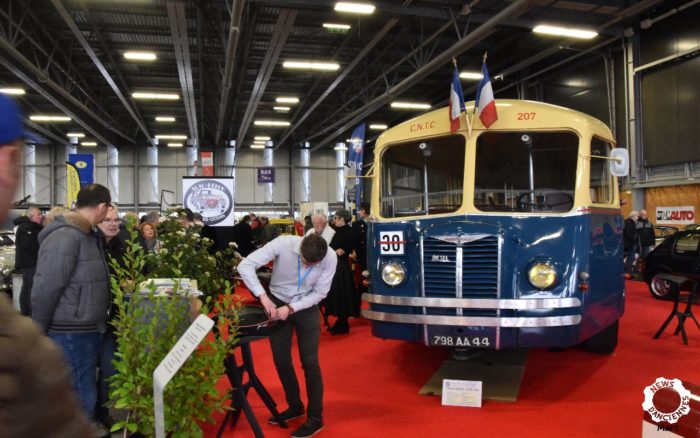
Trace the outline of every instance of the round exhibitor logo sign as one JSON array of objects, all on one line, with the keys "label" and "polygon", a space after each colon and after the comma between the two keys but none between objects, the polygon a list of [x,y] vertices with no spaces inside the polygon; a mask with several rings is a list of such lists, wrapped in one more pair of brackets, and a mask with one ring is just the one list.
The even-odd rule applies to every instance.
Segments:
[{"label": "round exhibitor logo sign", "polygon": [[233,204],[233,196],[227,187],[220,183],[214,180],[203,180],[192,185],[187,191],[184,198],[185,207],[202,214],[204,223],[208,225],[215,225],[226,219],[231,212]]},{"label": "round exhibitor logo sign", "polygon": [[655,382],[644,389],[644,401],[642,405],[643,409],[650,414],[652,420],[657,423],[662,422],[666,422],[670,424],[674,424],[683,416],[690,412],[690,405],[689,407],[691,392],[684,388],[680,379],[667,379],[663,377],[658,377]]}]

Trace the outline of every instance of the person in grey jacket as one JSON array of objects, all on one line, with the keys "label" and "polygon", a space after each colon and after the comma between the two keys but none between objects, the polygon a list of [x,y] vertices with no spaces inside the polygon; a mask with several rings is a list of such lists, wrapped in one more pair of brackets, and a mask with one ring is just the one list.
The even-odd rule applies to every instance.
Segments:
[{"label": "person in grey jacket", "polygon": [[77,196],[75,213],[68,213],[58,218],[39,234],[40,247],[36,273],[31,294],[32,318],[47,332],[49,336],[63,351],[72,373],[72,383],[86,414],[92,418],[96,401],[96,374],[98,355],[102,334],[105,330],[110,299],[109,270],[104,254],[101,240],[92,228],[104,220],[111,206],[110,191],[100,184],[91,184],[80,190]]}]

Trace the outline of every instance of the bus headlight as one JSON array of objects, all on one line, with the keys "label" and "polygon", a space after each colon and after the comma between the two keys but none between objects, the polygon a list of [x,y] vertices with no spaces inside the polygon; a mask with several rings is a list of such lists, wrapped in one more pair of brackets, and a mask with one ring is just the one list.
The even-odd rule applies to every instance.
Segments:
[{"label": "bus headlight", "polygon": [[551,287],[556,283],[557,275],[555,268],[551,265],[547,263],[543,263],[536,263],[528,270],[528,278],[530,283],[535,287],[539,289],[546,289]]},{"label": "bus headlight", "polygon": [[386,284],[390,286],[395,287],[401,284],[405,279],[405,272],[404,268],[400,264],[394,263],[389,263],[384,265],[381,271],[381,275],[382,279]]}]

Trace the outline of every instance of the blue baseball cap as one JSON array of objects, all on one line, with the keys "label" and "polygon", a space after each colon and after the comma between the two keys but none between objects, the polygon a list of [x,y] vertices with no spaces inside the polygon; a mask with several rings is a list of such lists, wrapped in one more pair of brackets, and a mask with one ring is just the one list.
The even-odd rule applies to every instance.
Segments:
[{"label": "blue baseball cap", "polygon": [[24,130],[23,115],[21,111],[15,102],[0,92],[0,146],[11,143],[18,139],[28,139],[37,142],[42,142],[40,138],[32,133]]}]

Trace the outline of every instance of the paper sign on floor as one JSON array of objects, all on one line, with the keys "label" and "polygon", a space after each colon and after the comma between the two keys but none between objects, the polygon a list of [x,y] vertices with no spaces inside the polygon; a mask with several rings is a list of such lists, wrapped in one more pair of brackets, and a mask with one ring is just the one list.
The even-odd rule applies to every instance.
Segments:
[{"label": "paper sign on floor", "polygon": [[444,379],[442,390],[442,404],[448,406],[455,406],[478,407],[482,407],[482,382],[478,381],[456,380]]}]

